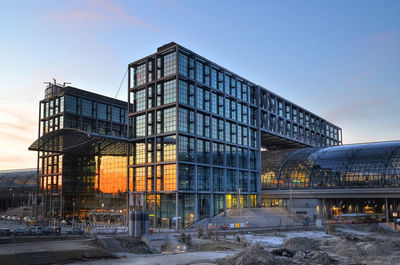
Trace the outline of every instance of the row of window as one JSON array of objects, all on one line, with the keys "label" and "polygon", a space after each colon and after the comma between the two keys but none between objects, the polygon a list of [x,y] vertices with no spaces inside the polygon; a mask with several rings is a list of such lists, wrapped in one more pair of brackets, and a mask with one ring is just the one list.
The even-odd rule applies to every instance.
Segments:
[{"label": "row of window", "polygon": [[146,74],[146,62],[136,66],[130,68],[130,88],[136,87],[155,80],[155,78],[159,79],[163,77],[171,75],[176,73],[176,52],[171,52],[166,54],[160,55],[157,56],[156,63],[154,57],[149,59],[147,65],[147,77]]},{"label": "row of window", "polygon": [[[300,109],[288,102],[275,96],[270,94],[265,91],[261,91],[260,108],[266,110],[272,114],[268,114],[266,113],[261,116],[268,116],[273,117],[278,116],[289,120],[299,125],[309,129],[313,130],[317,133],[324,134],[340,142],[339,128],[335,126],[328,124],[323,120],[304,110]],[[264,118],[265,121],[267,118]],[[266,123],[264,120],[264,124]]]},{"label": "row of window", "polygon": [[[187,190],[191,191],[195,190],[202,191],[218,191],[222,192],[227,191],[236,192],[239,188],[241,192],[257,192],[257,182],[256,178],[257,174],[255,172],[251,172],[219,168],[212,168],[213,175],[211,172],[211,167],[197,166],[197,176],[195,176],[195,166],[191,165],[179,164],[178,190]],[[211,180],[213,184],[211,187]],[[197,181],[197,187],[195,186]]]},{"label": "row of window", "polygon": [[224,72],[217,67],[200,59],[197,59],[196,64],[193,56],[180,52],[178,64],[179,64],[179,74],[189,78],[194,79],[198,82],[204,85],[220,91],[226,94],[252,104],[256,104],[255,95],[256,89],[254,85],[249,84],[233,75]]},{"label": "row of window", "polygon": [[138,115],[131,118],[131,123],[133,126],[132,135],[130,136],[135,138],[140,137],[145,137],[147,132],[147,135],[161,134],[176,131],[176,109],[175,107],[169,108],[156,111],[156,114],[154,118],[153,112],[148,112],[150,113]]},{"label": "row of window", "polygon": [[[156,166],[156,170],[154,170],[154,167],[144,167],[130,168],[130,183],[132,183],[131,190],[134,191],[172,191],[176,190],[176,164],[168,164],[166,165],[160,165]],[[154,182],[154,176],[156,180]]]},{"label": "row of window", "polygon": [[41,104],[41,118],[43,118],[51,116],[56,114],[61,113],[64,111],[64,97],[62,96],[60,97],[54,98],[45,102]]},{"label": "row of window", "polygon": [[118,123],[126,123],[127,112],[126,109],[98,102],[69,95],[65,95],[65,111],[69,113],[80,115],[90,118],[112,121]]},{"label": "row of window", "polygon": [[222,119],[219,119],[199,112],[195,116],[194,111],[183,108],[179,108],[179,124],[178,128],[180,132],[195,134],[199,136],[211,138],[218,140],[229,142],[229,143],[243,145],[253,147],[255,148],[257,145],[257,136],[256,129],[246,127],[236,123],[232,122],[226,122]]},{"label": "row of window", "polygon": [[338,130],[336,128],[335,134],[333,131],[325,135],[314,131],[304,127],[297,124],[286,120],[282,118],[278,118],[276,115],[272,114],[262,113],[261,118],[261,128],[285,136],[310,144],[314,146],[322,146],[339,145],[340,143],[339,138],[337,134]]},{"label": "row of window", "polygon": [[194,162],[206,164],[212,164],[220,166],[224,166],[239,168],[250,169],[255,170],[257,167],[257,151],[209,141],[180,135],[178,139],[179,150],[176,150],[176,135],[170,136],[158,137],[155,139],[149,139],[145,142],[141,141],[132,143],[131,148],[132,151],[130,165],[136,165],[159,162],[181,161]]}]

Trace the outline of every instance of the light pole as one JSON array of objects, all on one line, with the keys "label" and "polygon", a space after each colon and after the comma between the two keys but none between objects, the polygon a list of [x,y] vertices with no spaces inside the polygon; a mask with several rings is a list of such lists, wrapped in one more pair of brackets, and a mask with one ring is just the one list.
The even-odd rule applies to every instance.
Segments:
[{"label": "light pole", "polygon": [[241,188],[239,188],[237,189],[238,193],[237,192],[238,196],[237,201],[237,206],[239,210],[239,216],[241,216],[241,197],[240,199]]},{"label": "light pole", "polygon": [[72,224],[74,228],[75,221],[75,217],[74,219],[75,215],[75,201],[72,202],[73,207],[72,220]]},{"label": "light pole", "polygon": [[103,223],[105,223],[104,216],[104,203],[103,201],[101,205],[102,207],[103,219]]}]

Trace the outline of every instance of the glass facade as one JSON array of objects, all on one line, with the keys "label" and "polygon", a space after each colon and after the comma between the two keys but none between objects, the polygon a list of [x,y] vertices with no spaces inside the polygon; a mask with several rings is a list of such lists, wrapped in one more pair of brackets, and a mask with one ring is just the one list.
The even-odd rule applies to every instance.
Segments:
[{"label": "glass facade", "polygon": [[[170,211],[169,219],[179,214],[183,219],[183,223],[188,224],[192,220],[214,215],[227,208],[236,207],[237,193],[242,195],[240,207],[256,206],[256,199],[260,192],[260,151],[262,147],[272,150],[282,148],[313,146],[329,146],[341,144],[341,132],[339,128],[309,112],[184,48],[172,43],[159,48],[156,53],[129,65],[129,102],[133,105],[128,115],[132,132],[129,136],[133,159],[129,166],[134,177],[139,163],[148,168],[156,168],[151,177],[143,173],[141,178],[131,179],[135,182],[152,181],[152,185],[141,184],[142,190],[132,190],[137,198],[146,194],[163,194],[165,183],[165,167],[174,165],[174,180],[171,191],[175,191],[176,201],[176,212]],[[154,220],[161,226],[162,221],[157,215]]]},{"label": "glass facade", "polygon": [[[41,195],[39,208],[48,217],[72,218],[72,215],[87,220],[124,223],[126,211],[127,174],[126,170],[127,160],[126,155],[118,156],[97,156],[98,150],[94,149],[84,151],[90,155],[81,155],[74,153],[41,151],[39,155],[40,180],[38,185]],[[40,101],[39,138],[62,129],[75,129],[90,133],[120,138],[126,138],[127,114],[127,106],[125,102],[109,98],[75,88],[56,85],[50,85],[52,93],[47,93],[46,98]],[[67,150],[72,143],[68,142],[66,138],[56,137],[47,145],[61,146],[61,150]]]},{"label": "glass facade", "polygon": [[400,142],[383,142],[368,144],[346,145],[336,147],[320,148],[311,148],[292,150],[286,150],[267,152],[262,152],[262,172],[261,177],[262,189],[305,189],[344,188],[381,187],[400,187]]}]

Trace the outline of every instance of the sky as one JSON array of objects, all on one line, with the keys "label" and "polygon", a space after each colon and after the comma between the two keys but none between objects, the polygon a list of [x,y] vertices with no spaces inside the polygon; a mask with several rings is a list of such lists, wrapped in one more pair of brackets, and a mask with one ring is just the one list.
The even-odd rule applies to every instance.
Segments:
[{"label": "sky", "polygon": [[[0,0],[0,169],[36,168],[36,153],[27,150],[37,136],[39,100],[44,97],[44,83],[55,78],[59,83],[71,82],[73,86],[112,97],[116,96],[128,64],[155,52],[158,46],[174,41],[249,80],[274,92],[337,125],[343,129],[343,144],[380,141],[400,140],[400,1],[301,1],[251,1],[198,1],[158,0],[140,1],[80,0],[74,1],[52,0],[20,1]],[[123,100],[127,99],[127,85],[125,81],[117,97]]]}]

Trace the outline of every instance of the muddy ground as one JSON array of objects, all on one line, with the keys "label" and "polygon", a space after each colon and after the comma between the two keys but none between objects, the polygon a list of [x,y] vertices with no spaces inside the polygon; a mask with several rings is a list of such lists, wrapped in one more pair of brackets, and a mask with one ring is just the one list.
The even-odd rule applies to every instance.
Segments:
[{"label": "muddy ground", "polygon": [[[315,231],[280,233],[269,233],[234,236],[233,239],[241,244],[244,248],[234,254],[221,259],[207,261],[208,264],[229,265],[251,265],[256,264],[275,265],[298,264],[304,265],[308,264],[312,265],[316,264],[327,265],[333,264],[342,265],[347,264],[351,265],[400,264],[400,238],[399,233],[388,232],[379,230],[375,225],[349,225],[339,227],[329,233],[322,231]],[[196,264],[195,261],[189,264]]]},{"label": "muddy ground", "polygon": [[215,235],[207,233],[198,238],[195,232],[191,234],[186,253],[162,254],[140,254],[142,247],[138,242],[132,242],[133,246],[131,252],[137,252],[138,254],[117,259],[100,260],[76,263],[82,265],[105,265],[130,264],[153,265],[166,264],[223,265],[288,265],[292,264],[305,265],[348,265],[389,265],[400,264],[400,233],[394,233],[379,230],[378,225],[343,225],[328,233],[324,230],[288,231],[238,234],[232,233]]}]

